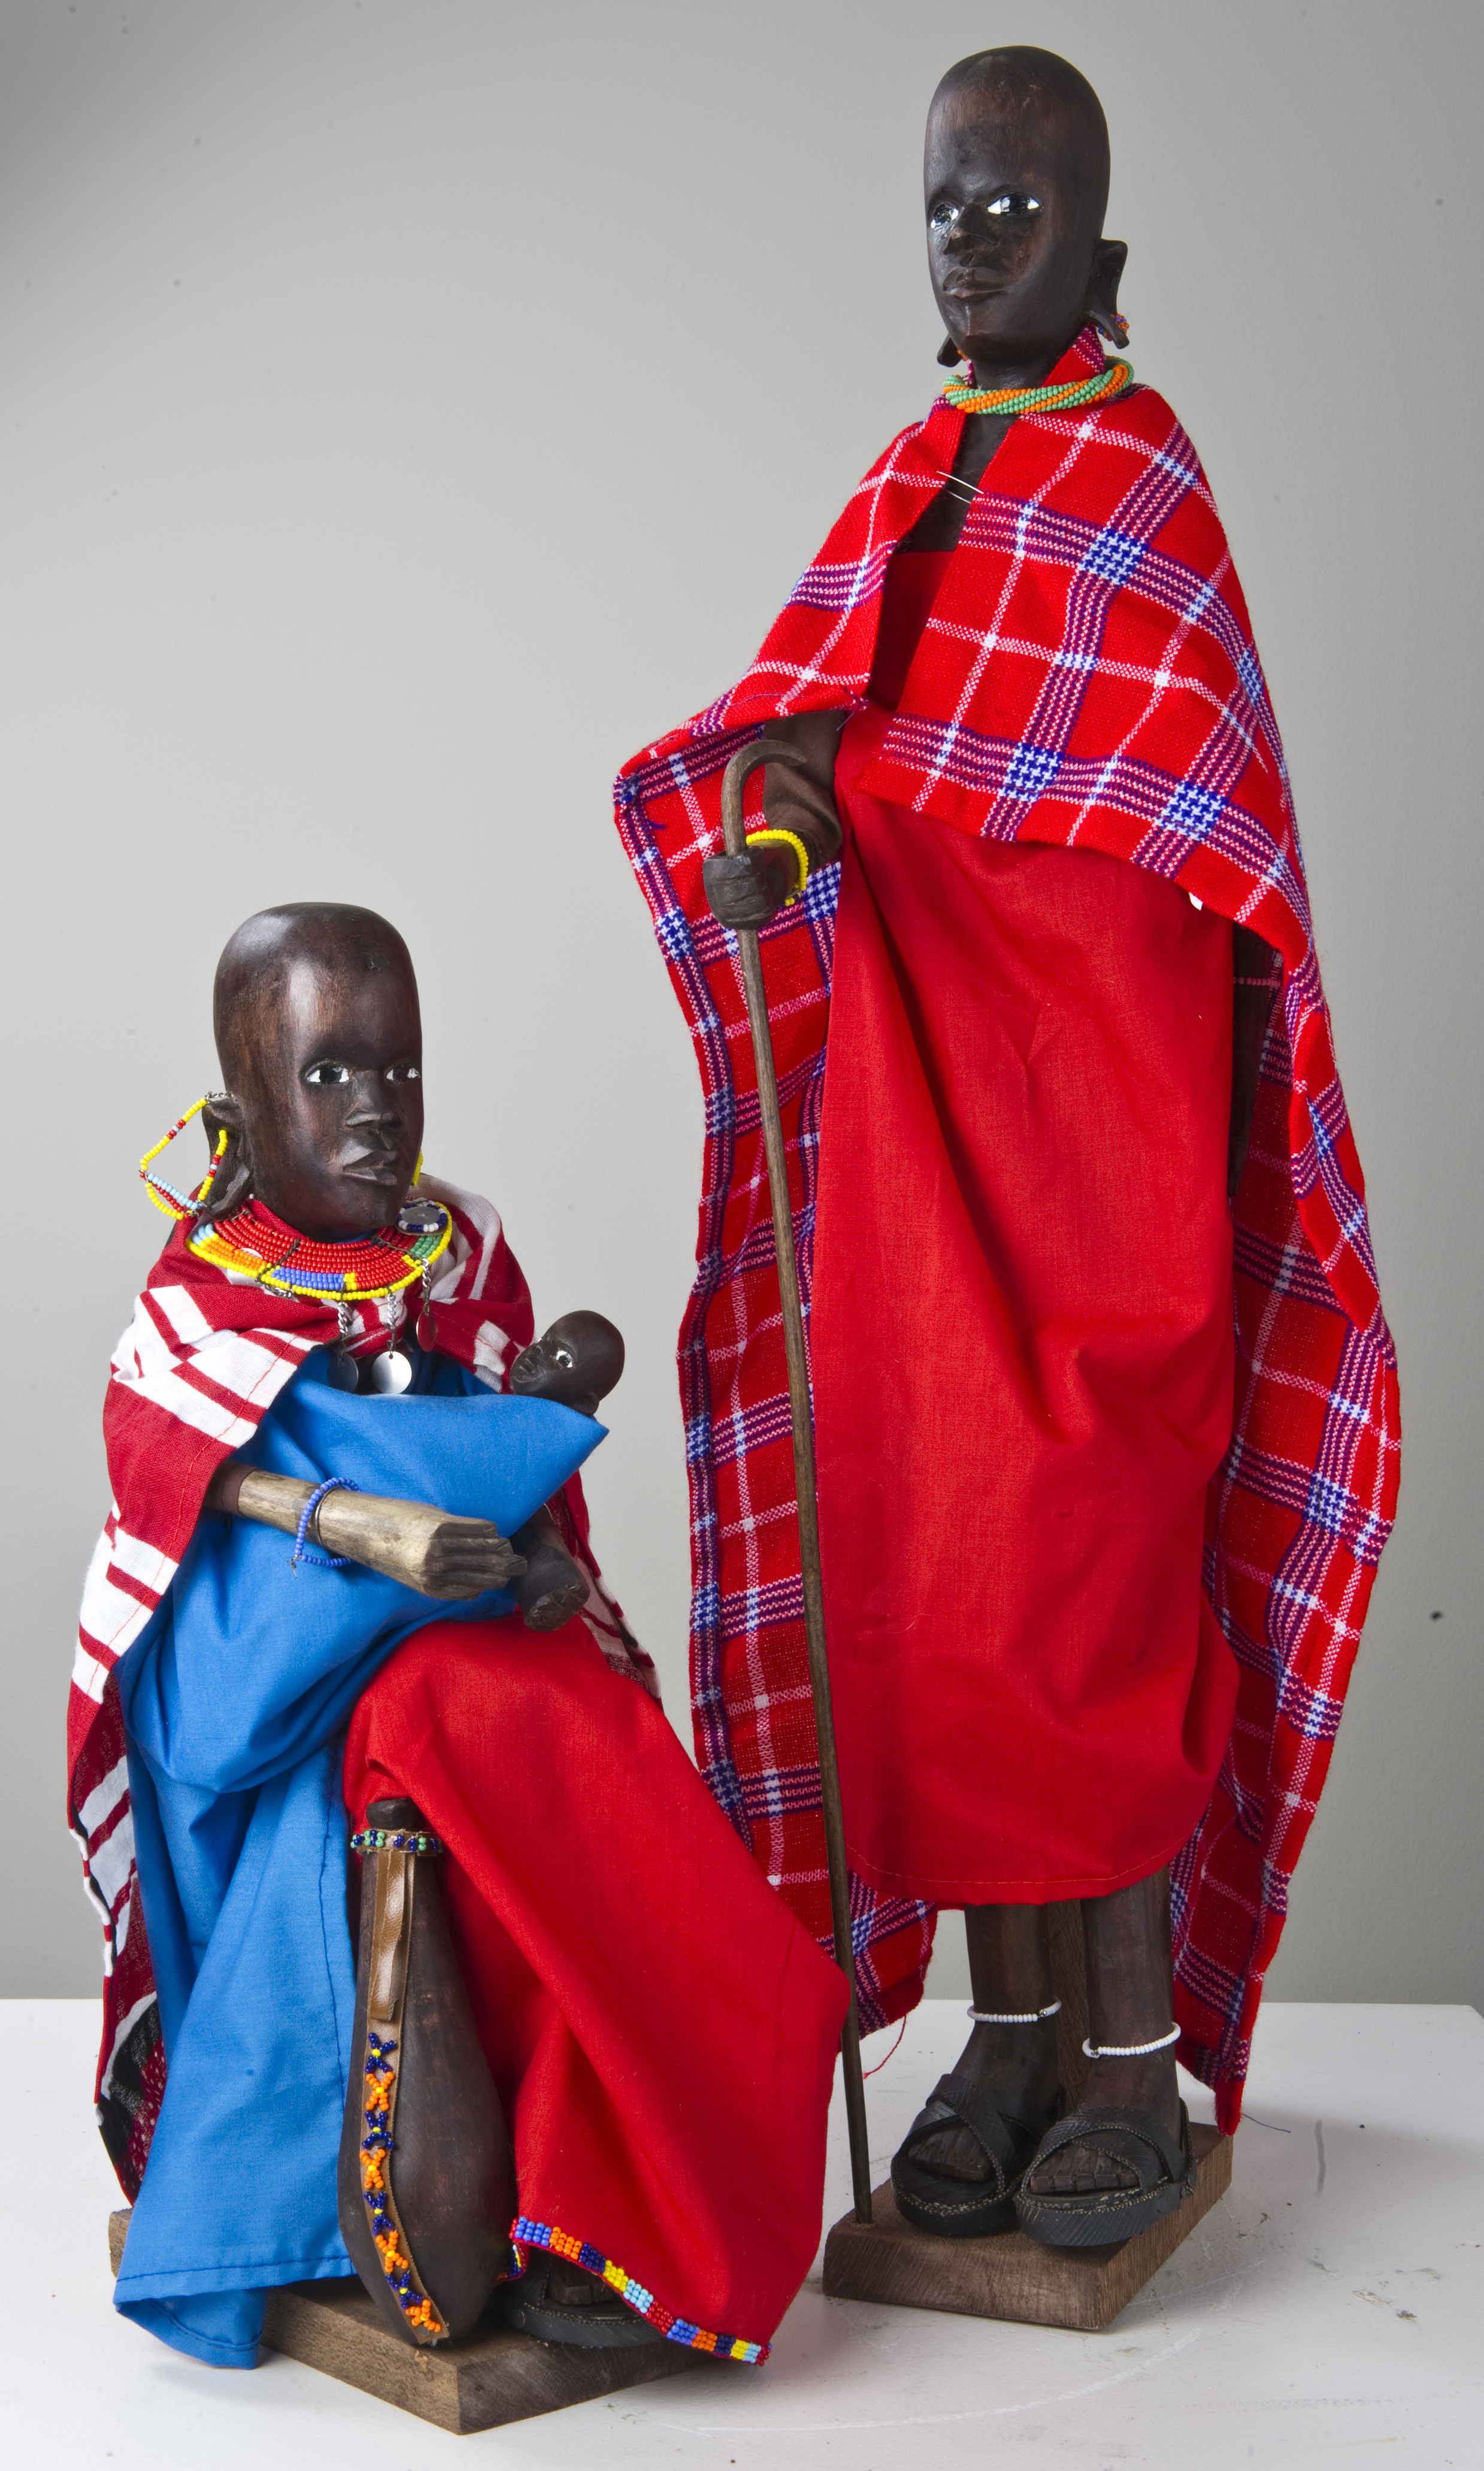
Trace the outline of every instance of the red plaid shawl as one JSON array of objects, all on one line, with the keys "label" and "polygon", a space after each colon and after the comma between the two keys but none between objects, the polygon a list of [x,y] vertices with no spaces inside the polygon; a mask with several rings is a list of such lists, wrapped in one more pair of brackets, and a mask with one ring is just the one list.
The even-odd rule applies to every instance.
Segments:
[{"label": "red plaid shawl", "polygon": [[[178,1225],[151,1274],[113,1360],[103,1422],[114,1501],[86,1579],[68,1713],[69,1821],[82,1851],[85,1885],[105,1922],[105,2019],[97,2083],[99,2122],[125,2192],[136,2196],[166,2080],[153,1969],[138,1893],[123,1723],[112,1669],[159,1606],[191,1538],[209,1481],[222,1461],[243,1447],[311,1350],[339,1337],[336,1307],[267,1292],[192,1257]],[[483,1200],[424,1176],[418,1189],[451,1209],[455,1232],[430,1293],[438,1349],[503,1391],[510,1362],[534,1334],[530,1294],[495,1211]],[[609,1660],[652,1687],[653,1664],[629,1640],[590,1553],[580,1484],[573,1478],[566,1501],[554,1504],[569,1548],[580,1554],[591,1577],[584,1617]],[[382,1339],[389,1308],[365,1305],[352,1317],[352,1353],[363,1353]]]},{"label": "red plaid shawl", "polygon": [[[1161,396],[1140,386],[1102,409],[1019,418],[985,474],[884,745],[861,788],[974,835],[1095,848],[1150,869],[1266,939],[1282,955],[1284,985],[1267,1042],[1249,1161],[1236,1206],[1237,1373],[1233,1443],[1209,1496],[1205,1586],[1241,1669],[1235,1731],[1207,1816],[1174,1867],[1180,2059],[1216,2090],[1222,2124],[1236,2125],[1261,1984],[1281,1936],[1290,1878],[1323,1782],[1399,1478],[1399,1402],[1394,1348],[1380,1310],[1358,1162],[1338,1080],[1281,744],[1225,535],[1193,447]],[[703,1773],[770,1877],[822,1941],[830,1935],[817,1776],[806,1669],[786,1375],[752,1057],[733,941],[706,909],[700,861],[719,844],[719,788],[726,761],[777,715],[863,703],[888,559],[951,470],[964,415],[938,402],[868,472],[737,688],[624,767],[617,817],[697,1048],[708,1115],[696,1275],[678,1355],[694,1509],[694,1718]],[[763,937],[807,1310],[837,869],[824,868]],[[862,2021],[879,2026],[915,2005],[930,1942],[931,1911],[851,1882]],[[1051,375],[1072,381],[1102,364],[1089,328]]]}]

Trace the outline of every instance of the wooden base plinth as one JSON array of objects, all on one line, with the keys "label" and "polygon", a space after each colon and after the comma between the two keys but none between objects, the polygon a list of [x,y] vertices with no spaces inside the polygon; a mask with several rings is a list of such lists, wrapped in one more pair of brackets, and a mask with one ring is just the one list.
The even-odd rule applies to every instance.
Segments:
[{"label": "wooden base plinth", "polygon": [[1230,2185],[1233,2142],[1211,2127],[1196,2126],[1190,2130],[1197,2162],[1196,2187],[1178,2208],[1151,2228],[1119,2245],[1081,2250],[1048,2248],[1018,2230],[974,2241],[935,2237],[906,2222],[897,2211],[889,2181],[873,2191],[873,2223],[861,2225],[849,2214],[832,2227],[825,2249],[822,2285],[826,2295],[1088,2331],[1105,2329],[1171,2255]]},{"label": "wooden base plinth", "polygon": [[[473,2433],[528,2418],[715,2363],[669,2341],[634,2349],[582,2349],[569,2344],[548,2345],[512,2329],[494,2325],[453,2342],[421,2349],[402,2341],[385,2323],[361,2285],[352,2279],[292,2285],[268,2293],[263,2345],[459,2435]],[[110,2260],[117,2273],[130,2215],[123,2209],[109,2215]]]}]

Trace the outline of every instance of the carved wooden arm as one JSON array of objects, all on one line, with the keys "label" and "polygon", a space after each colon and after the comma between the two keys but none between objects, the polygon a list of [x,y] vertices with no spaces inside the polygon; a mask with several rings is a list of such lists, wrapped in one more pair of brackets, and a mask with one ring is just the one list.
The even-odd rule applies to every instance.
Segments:
[{"label": "carved wooden arm", "polygon": [[[463,1600],[492,1589],[505,1588],[526,1572],[526,1562],[491,1522],[460,1517],[413,1501],[338,1490],[323,1496],[311,1522],[307,1541],[332,1556],[348,1558],[422,1593],[444,1600]],[[228,1460],[214,1475],[202,1507],[252,1519],[294,1536],[315,1489],[306,1481],[255,1470]]]}]

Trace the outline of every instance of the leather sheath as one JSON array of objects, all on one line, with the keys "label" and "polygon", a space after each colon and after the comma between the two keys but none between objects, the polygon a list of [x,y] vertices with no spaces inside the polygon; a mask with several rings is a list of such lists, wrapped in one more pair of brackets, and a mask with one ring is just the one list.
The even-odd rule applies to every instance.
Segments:
[{"label": "leather sheath", "polygon": [[[343,2122],[337,2184],[340,2227],[356,2271],[382,2314],[402,2339],[423,2346],[471,2331],[510,2262],[509,2229],[517,2209],[512,2155],[502,2107],[477,2033],[444,1903],[436,1855],[386,1847],[365,1853],[353,2067]],[[372,1803],[368,1824],[404,1833],[423,1832],[427,1824],[411,1801]]]}]

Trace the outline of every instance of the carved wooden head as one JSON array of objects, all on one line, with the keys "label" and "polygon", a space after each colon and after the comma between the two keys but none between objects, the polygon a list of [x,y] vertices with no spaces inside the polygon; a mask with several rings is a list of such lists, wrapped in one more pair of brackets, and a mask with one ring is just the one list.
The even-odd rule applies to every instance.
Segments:
[{"label": "carved wooden head", "polygon": [[575,1311],[559,1318],[513,1361],[508,1377],[510,1389],[518,1395],[554,1400],[583,1413],[595,1415],[601,1400],[617,1385],[624,1367],[624,1342],[617,1328],[602,1316],[591,1311]]},{"label": "carved wooden head", "polygon": [[1071,64],[1050,52],[1015,45],[960,60],[941,81],[930,109],[925,153],[925,186],[930,266],[935,297],[951,339],[973,363],[980,384],[1032,383],[1055,363],[1090,317],[1113,339],[1125,244],[1101,238],[1109,183],[1109,140],[1103,112],[1094,89]]},{"label": "carved wooden head", "polygon": [[214,1002],[215,1038],[227,1093],[204,1111],[209,1134],[225,1127],[230,1140],[202,1216],[217,1218],[241,1205],[249,1191],[289,1225],[319,1238],[368,1234],[393,1222],[412,1182],[422,1141],[421,1029],[416,982],[406,945],[391,925],[369,910],[342,904],[289,904],[254,915],[231,936],[217,969]]}]

